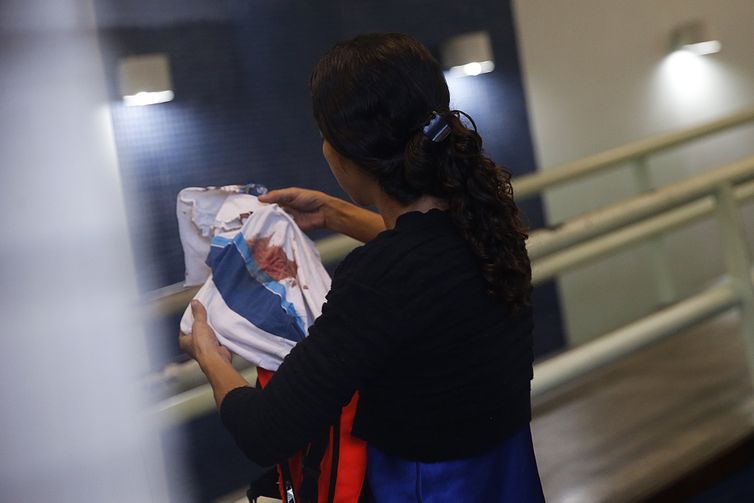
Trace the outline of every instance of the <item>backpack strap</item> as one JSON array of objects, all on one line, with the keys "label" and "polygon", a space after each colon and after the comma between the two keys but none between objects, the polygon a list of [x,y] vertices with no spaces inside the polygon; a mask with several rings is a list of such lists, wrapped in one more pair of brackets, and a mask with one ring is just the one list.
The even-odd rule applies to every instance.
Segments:
[{"label": "backpack strap", "polygon": [[332,462],[328,495],[328,503],[332,503],[334,502],[337,479],[338,471],[340,448],[340,437],[341,415],[340,412],[332,428],[333,433],[332,436],[333,440],[332,451]]},{"label": "backpack strap", "polygon": [[310,444],[308,451],[303,459],[302,468],[302,482],[299,491],[302,500],[308,503],[318,503],[319,482],[321,471],[321,463],[330,442],[330,431],[329,427],[325,434]]}]

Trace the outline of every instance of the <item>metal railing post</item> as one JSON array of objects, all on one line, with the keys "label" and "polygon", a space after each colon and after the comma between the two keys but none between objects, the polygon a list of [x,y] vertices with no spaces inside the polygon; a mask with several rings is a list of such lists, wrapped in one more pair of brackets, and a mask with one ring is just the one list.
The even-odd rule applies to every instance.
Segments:
[{"label": "metal railing post", "polygon": [[[650,261],[654,283],[658,301],[661,306],[665,306],[670,304],[676,300],[676,292],[673,281],[668,262],[668,256],[663,237],[658,235],[650,239],[648,242],[650,249]],[[632,170],[640,192],[650,192],[653,188],[646,156],[636,158],[632,162]]]},{"label": "metal railing post", "polygon": [[715,194],[717,203],[717,216],[720,225],[723,251],[725,264],[733,282],[740,302],[742,325],[742,335],[744,339],[752,384],[754,384],[754,287],[751,276],[751,262],[745,237],[743,223],[731,183],[727,182],[719,185]]}]

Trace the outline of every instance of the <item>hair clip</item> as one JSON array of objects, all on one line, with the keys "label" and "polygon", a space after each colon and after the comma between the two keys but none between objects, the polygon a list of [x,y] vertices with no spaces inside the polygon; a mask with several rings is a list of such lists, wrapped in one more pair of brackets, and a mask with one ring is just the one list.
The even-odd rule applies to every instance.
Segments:
[{"label": "hair clip", "polygon": [[425,137],[429,138],[432,142],[437,143],[441,142],[450,134],[451,129],[446,119],[434,110],[430,119],[423,128],[423,133]]}]

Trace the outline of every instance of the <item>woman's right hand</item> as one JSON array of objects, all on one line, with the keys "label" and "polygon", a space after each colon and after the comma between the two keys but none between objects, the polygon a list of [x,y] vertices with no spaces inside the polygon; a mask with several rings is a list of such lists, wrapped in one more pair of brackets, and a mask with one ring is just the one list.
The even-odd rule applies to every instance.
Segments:
[{"label": "woman's right hand", "polygon": [[259,200],[264,203],[277,203],[294,218],[295,222],[303,231],[307,231],[325,228],[327,227],[326,212],[328,204],[335,198],[322,192],[313,190],[293,187],[277,190],[273,190],[263,195],[259,196]]}]

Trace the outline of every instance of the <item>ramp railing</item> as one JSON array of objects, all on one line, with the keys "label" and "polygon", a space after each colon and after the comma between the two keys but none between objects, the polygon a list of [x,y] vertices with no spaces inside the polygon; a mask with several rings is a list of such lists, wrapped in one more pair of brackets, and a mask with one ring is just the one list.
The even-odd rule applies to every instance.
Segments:
[{"label": "ramp railing", "polygon": [[[537,284],[641,242],[655,242],[665,233],[705,218],[715,217],[719,227],[727,272],[716,283],[702,291],[680,300],[669,299],[663,308],[593,340],[535,365],[532,393],[537,396],[590,371],[724,311],[735,308],[740,310],[747,357],[754,383],[754,290],[751,259],[746,241],[740,206],[754,199],[754,155],[664,187],[649,191],[569,220],[552,229],[542,229],[532,232],[527,247],[532,260],[533,282]],[[514,190],[518,198],[527,197],[551,187],[593,174],[633,159],[642,170],[648,155],[735,126],[754,121],[754,108],[704,125],[640,141],[556,168],[514,180]],[[160,375],[150,377],[154,381],[162,381],[177,393],[155,405],[150,412],[164,424],[175,424],[206,413],[215,408],[211,390],[194,363],[169,365]],[[173,285],[151,293],[146,300],[147,316],[160,316],[184,310],[196,290]],[[319,241],[317,245],[324,263],[336,262],[359,243],[343,236],[333,236]],[[235,364],[245,377],[253,382],[256,375],[254,368],[240,361]]]}]

